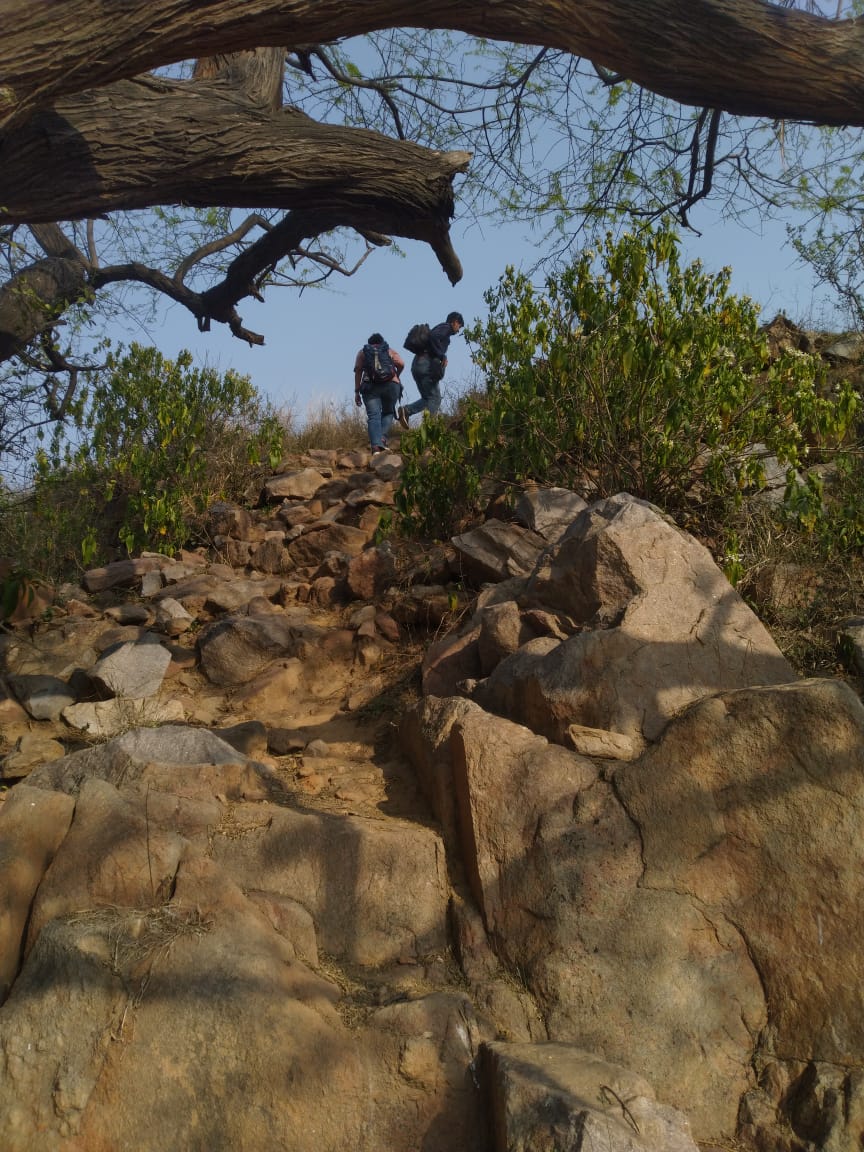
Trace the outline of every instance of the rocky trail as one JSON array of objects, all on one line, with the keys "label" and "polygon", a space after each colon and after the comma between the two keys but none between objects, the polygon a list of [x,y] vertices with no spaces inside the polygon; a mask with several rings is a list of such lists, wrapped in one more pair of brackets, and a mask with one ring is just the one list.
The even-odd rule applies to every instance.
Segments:
[{"label": "rocky trail", "polygon": [[392,501],[401,458],[320,452],[284,464],[248,509],[220,504],[209,511],[210,547],[171,558],[149,554],[83,573],[80,586],[33,590],[0,640],[0,1147],[6,1152],[319,1152],[351,1146],[363,1152],[688,1152],[728,1147],[786,1152],[856,1152],[864,1133],[864,960],[856,943],[864,888],[864,705],[844,681],[800,678],[701,545],[649,505],[623,494],[589,507],[571,491],[529,488],[508,520],[492,517],[444,545],[425,549],[378,539],[377,523]]}]

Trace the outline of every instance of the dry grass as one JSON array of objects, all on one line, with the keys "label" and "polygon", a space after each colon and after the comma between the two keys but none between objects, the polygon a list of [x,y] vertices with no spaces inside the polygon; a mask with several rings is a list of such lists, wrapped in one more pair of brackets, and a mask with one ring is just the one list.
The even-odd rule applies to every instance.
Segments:
[{"label": "dry grass", "polygon": [[186,937],[200,937],[210,930],[212,923],[203,919],[199,909],[184,910],[168,903],[147,909],[132,909],[113,906],[88,910],[73,914],[68,919],[69,923],[88,927],[95,933],[102,936],[107,946],[108,954],[107,962],[113,974],[125,979],[145,961],[149,966],[168,955],[171,947],[178,939]]},{"label": "dry grass", "polygon": [[302,453],[312,448],[349,450],[366,447],[368,442],[365,409],[356,407],[347,399],[341,402],[331,401],[320,401],[308,410],[302,423],[292,412],[284,411],[279,415],[285,427],[285,454]]}]

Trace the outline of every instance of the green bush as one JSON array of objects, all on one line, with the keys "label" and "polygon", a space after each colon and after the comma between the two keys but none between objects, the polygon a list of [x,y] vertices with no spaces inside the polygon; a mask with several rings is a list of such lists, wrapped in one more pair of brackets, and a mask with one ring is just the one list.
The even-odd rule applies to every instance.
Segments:
[{"label": "green bush", "polygon": [[[282,458],[283,429],[279,420],[262,402],[248,378],[229,370],[222,374],[209,367],[193,367],[192,355],[184,350],[172,361],[155,349],[135,345],[110,355],[106,368],[87,394],[74,443],[67,436],[39,455],[34,501],[35,514],[45,527],[73,536],[80,546],[80,560],[87,566],[105,558],[119,543],[127,553],[149,548],[170,554],[189,541],[201,512],[216,498],[238,498],[253,477]],[[70,558],[66,547],[56,566]]]},{"label": "green bush", "polygon": [[515,486],[530,480],[569,487],[595,499],[624,490],[671,510],[696,500],[732,500],[742,489],[764,483],[761,455],[772,454],[791,470],[803,464],[812,445],[839,442],[855,420],[860,398],[847,382],[828,395],[822,386],[822,362],[800,352],[787,352],[773,358],[759,326],[757,306],[729,292],[730,270],[710,275],[697,262],[681,267],[676,234],[664,228],[605,239],[597,252],[587,252],[538,291],[524,275],[508,269],[496,288],[486,292],[489,318],[466,333],[486,382],[486,393],[463,402],[459,420],[449,428],[429,421],[403,441],[407,462],[396,507],[409,531],[445,535],[483,488],[480,479]]}]

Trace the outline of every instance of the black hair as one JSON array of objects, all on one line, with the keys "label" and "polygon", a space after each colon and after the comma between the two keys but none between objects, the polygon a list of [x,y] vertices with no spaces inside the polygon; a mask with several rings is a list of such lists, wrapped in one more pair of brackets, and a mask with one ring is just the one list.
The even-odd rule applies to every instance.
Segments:
[{"label": "black hair", "polygon": [[372,344],[382,344],[385,342],[383,337],[380,333],[376,332],[369,336],[367,343]]},{"label": "black hair", "polygon": [[449,324],[455,321],[464,327],[464,320],[461,313],[454,311],[448,314],[445,322]]}]

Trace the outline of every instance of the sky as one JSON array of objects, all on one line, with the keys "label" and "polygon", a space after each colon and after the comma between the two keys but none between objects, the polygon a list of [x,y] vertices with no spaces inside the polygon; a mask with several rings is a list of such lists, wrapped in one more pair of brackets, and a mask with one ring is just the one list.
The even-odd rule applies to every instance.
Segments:
[{"label": "sky", "polygon": [[[427,244],[400,241],[401,256],[384,249],[376,250],[352,278],[341,278],[334,288],[307,290],[301,295],[290,289],[269,289],[264,304],[248,299],[238,306],[245,326],[264,335],[265,345],[251,347],[231,336],[224,326],[215,324],[211,333],[199,334],[194,318],[185,309],[173,304],[162,309],[160,326],[153,329],[148,340],[142,332],[113,332],[116,339],[153,341],[168,357],[187,347],[199,362],[248,374],[259,391],[279,409],[290,409],[298,424],[324,407],[340,408],[353,400],[353,363],[357,351],[371,333],[378,330],[399,351],[409,328],[416,322],[439,323],[451,309],[462,313],[468,325],[487,314],[483,293],[497,283],[507,264],[529,272],[540,252],[526,225],[460,224],[457,218],[451,233],[465,272],[462,281],[452,287]],[[720,221],[707,207],[690,218],[702,236],[684,235],[683,246],[687,259],[699,258],[709,272],[732,265],[732,291],[753,297],[767,322],[780,310],[806,327],[826,314],[807,269],[796,264],[793,251],[784,247],[785,231],[781,223],[767,222],[758,230]],[[478,381],[463,336],[452,339],[444,391],[452,397]],[[408,373],[403,380],[406,402],[417,398],[413,382]]]}]

